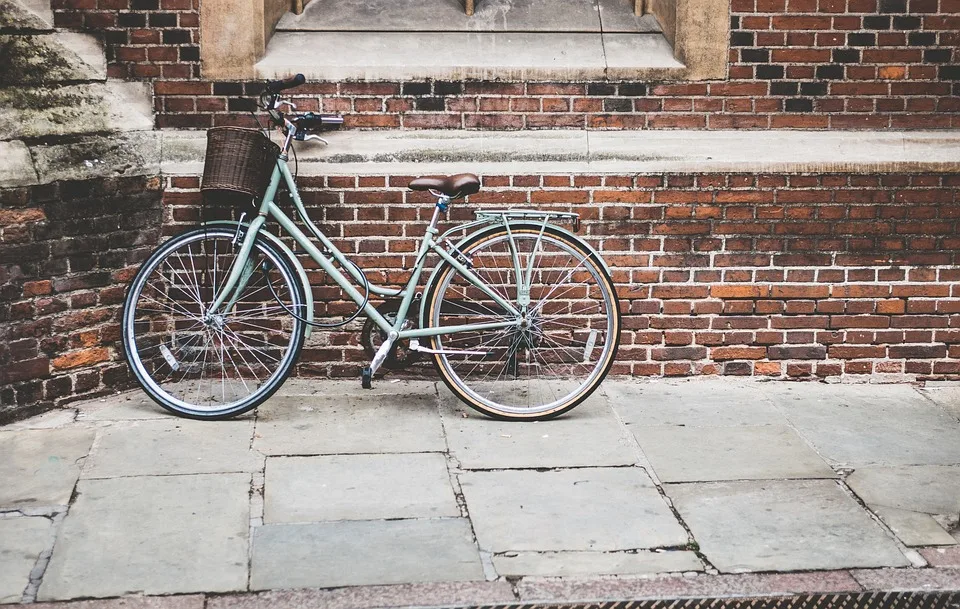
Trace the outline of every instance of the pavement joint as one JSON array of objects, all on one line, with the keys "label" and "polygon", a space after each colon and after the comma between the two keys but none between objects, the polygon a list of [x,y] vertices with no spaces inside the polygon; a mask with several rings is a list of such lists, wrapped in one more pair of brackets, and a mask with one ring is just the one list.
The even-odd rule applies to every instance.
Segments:
[{"label": "pavement joint", "polygon": [[840,488],[844,492],[859,505],[878,526],[891,538],[898,548],[911,563],[915,567],[925,567],[929,565],[920,553],[906,546],[889,526],[876,514],[848,484],[845,479],[836,481]]},{"label": "pavement joint", "polygon": [[34,566],[30,573],[28,583],[24,591],[21,601],[23,603],[32,603],[36,601],[37,595],[44,576],[49,565],[62,523],[67,514],[66,510],[55,513],[52,517],[48,517],[51,522],[51,526],[48,536],[48,543],[44,550],[40,553]]}]

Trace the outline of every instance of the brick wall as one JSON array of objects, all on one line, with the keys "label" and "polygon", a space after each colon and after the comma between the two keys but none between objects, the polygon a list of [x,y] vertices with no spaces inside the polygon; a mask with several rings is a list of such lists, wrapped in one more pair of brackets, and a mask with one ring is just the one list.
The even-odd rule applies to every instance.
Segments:
[{"label": "brick wall", "polygon": [[[467,203],[455,201],[450,212],[452,219],[467,220],[477,206],[514,206],[577,211],[584,217],[580,233],[599,249],[612,268],[625,312],[621,349],[614,373],[640,375],[726,374],[783,377],[910,378],[960,375],[960,175],[680,175],[544,175],[483,176],[484,189]],[[410,177],[300,177],[304,199],[321,228],[358,261],[374,282],[399,285],[409,277],[402,269],[412,264],[416,244],[432,211],[431,197],[404,189]],[[366,358],[358,345],[358,325],[345,332],[318,332],[304,350],[300,373],[355,376]],[[197,178],[174,178],[164,198],[172,234],[197,221]],[[320,287],[319,305],[342,313],[352,308],[336,301],[337,290]],[[313,281],[322,284],[324,276],[313,273]]]},{"label": "brick wall", "polygon": [[[960,0],[731,0],[729,80],[691,83],[615,82],[540,83],[444,82],[316,83],[302,90],[301,109],[346,113],[350,127],[376,128],[534,129],[539,128],[655,129],[800,128],[811,129],[960,128]],[[217,124],[250,124],[251,119],[232,98],[258,92],[255,83],[203,81],[199,79],[199,0],[54,0],[57,25],[105,32],[111,76],[156,79],[157,124],[162,127],[206,127]]]},{"label": "brick wall", "polygon": [[161,219],[159,179],[129,178],[56,183],[28,188],[0,190],[0,400],[0,423],[37,412],[77,398],[102,394],[112,389],[128,385],[126,366],[122,362],[119,349],[119,313],[128,279],[159,240]]}]

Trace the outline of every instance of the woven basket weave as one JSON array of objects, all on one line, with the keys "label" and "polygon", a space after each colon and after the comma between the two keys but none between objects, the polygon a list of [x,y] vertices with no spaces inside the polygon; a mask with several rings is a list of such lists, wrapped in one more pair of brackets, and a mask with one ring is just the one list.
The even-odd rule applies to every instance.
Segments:
[{"label": "woven basket weave", "polygon": [[258,130],[234,127],[217,127],[207,130],[207,148],[201,190],[205,198],[219,201],[228,196],[240,194],[255,199],[260,199],[266,190],[281,148],[271,141]]}]

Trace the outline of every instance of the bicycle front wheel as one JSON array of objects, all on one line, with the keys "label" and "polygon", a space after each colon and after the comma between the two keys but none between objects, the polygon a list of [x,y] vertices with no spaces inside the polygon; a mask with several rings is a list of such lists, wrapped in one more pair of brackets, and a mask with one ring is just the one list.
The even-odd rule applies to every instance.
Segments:
[{"label": "bicycle front wheel", "polygon": [[304,291],[284,254],[264,240],[258,238],[245,265],[242,282],[233,292],[218,312],[210,310],[238,259],[239,245],[234,245],[235,231],[227,228],[198,228],[167,241],[145,262],[130,286],[124,306],[122,324],[125,356],[139,384],[154,401],[178,415],[200,419],[220,419],[235,416],[258,406],[279,388],[296,360],[303,345],[305,325],[287,312],[292,310],[303,316],[305,307]]},{"label": "bicycle front wheel", "polygon": [[[451,333],[433,338],[435,364],[446,385],[464,402],[488,416],[503,419],[548,419],[573,409],[593,392],[611,368],[619,341],[620,315],[617,295],[611,278],[595,254],[579,240],[564,231],[532,225],[513,225],[482,231],[459,248],[472,263],[472,271],[484,284],[527,316],[511,314],[448,263],[442,268],[425,297],[425,322],[431,328],[451,327]],[[456,331],[455,326],[516,321],[508,328]],[[517,265],[522,275],[530,274],[529,305],[521,305]]]}]

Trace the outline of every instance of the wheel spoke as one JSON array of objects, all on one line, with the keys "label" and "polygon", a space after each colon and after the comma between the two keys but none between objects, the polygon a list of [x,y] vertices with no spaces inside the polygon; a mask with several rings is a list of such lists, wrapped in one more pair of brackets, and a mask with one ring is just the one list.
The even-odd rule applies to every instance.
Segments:
[{"label": "wheel spoke", "polygon": [[[222,290],[231,270],[239,263],[232,242],[235,232],[226,227],[193,230],[167,242],[146,262],[132,283],[123,314],[124,351],[139,383],[152,398],[174,412],[200,418],[229,416],[251,409],[275,391],[293,365],[303,341],[304,323],[290,317],[287,310],[304,310],[305,302],[295,276],[282,255],[267,243],[255,242],[249,260],[255,270],[246,285],[229,296],[236,304],[230,313],[208,311],[209,304]],[[267,273],[258,271],[265,261],[271,270]],[[266,288],[273,285],[275,296]]]},{"label": "wheel spoke", "polygon": [[473,272],[502,297],[501,286],[517,286],[523,277],[510,278],[515,274],[509,245],[511,237],[517,247],[524,275],[529,264],[531,304],[526,309],[526,317],[517,319],[494,310],[490,297],[469,298],[482,292],[452,267],[442,272],[428,302],[428,322],[431,327],[463,325],[465,314],[457,315],[456,300],[468,302],[474,318],[516,321],[521,325],[497,332],[467,331],[439,337],[434,342],[442,348],[469,351],[486,351],[486,356],[442,354],[436,356],[443,378],[455,393],[483,412],[506,418],[523,418],[553,415],[573,407],[593,391],[612,364],[616,341],[605,340],[596,346],[596,355],[583,363],[587,343],[580,338],[597,328],[619,332],[619,316],[616,294],[606,274],[586,248],[567,236],[537,227],[507,230],[501,229],[464,246],[463,250],[474,262]]}]

